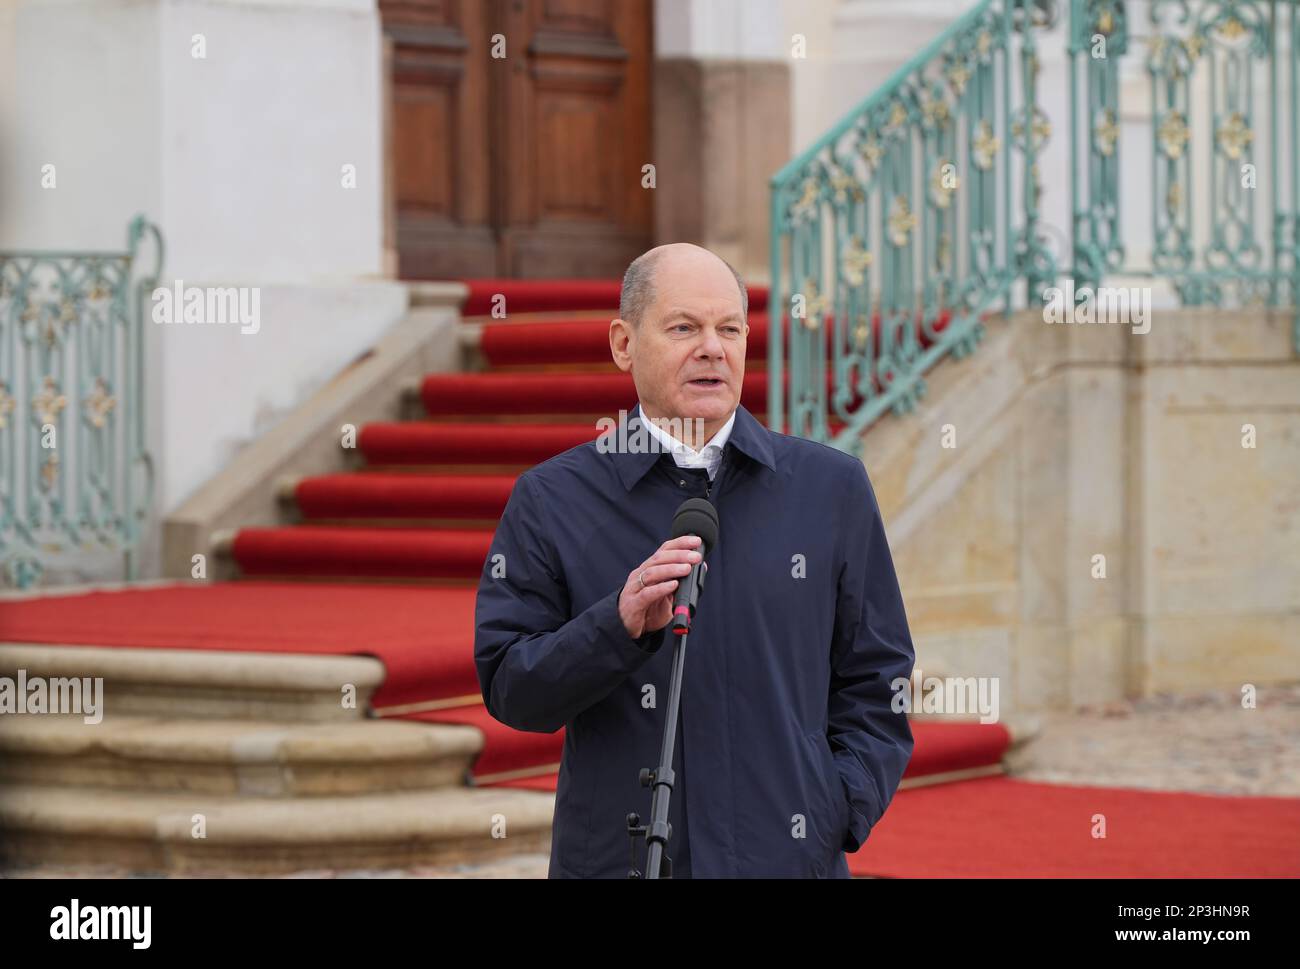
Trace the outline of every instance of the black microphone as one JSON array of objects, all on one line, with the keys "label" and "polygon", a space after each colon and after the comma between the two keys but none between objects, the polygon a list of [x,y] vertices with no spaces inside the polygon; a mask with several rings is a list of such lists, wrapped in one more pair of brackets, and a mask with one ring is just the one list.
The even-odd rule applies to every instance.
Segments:
[{"label": "black microphone", "polygon": [[703,541],[700,547],[701,561],[694,564],[688,576],[680,582],[674,593],[672,632],[680,636],[689,632],[707,569],[706,558],[719,539],[719,523],[716,509],[710,502],[702,498],[690,498],[683,502],[676,511],[672,526],[672,539],[688,535],[698,536]]}]

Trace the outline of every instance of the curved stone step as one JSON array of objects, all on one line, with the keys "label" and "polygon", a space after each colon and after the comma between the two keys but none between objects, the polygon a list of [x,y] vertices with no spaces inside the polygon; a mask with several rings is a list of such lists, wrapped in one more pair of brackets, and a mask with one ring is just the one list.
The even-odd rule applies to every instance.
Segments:
[{"label": "curved stone step", "polygon": [[307,869],[373,869],[473,863],[530,852],[549,851],[554,795],[513,789],[446,788],[368,796],[255,800],[196,794],[163,794],[77,788],[6,785],[0,792],[0,849],[7,867],[44,864],[118,865],[136,872],[276,874]]},{"label": "curved stone step", "polygon": [[295,724],[246,720],[173,720],[145,717],[109,717],[99,724],[87,724],[78,716],[0,716],[0,783],[168,791],[265,798],[335,796],[460,786],[484,742],[482,733],[473,727],[384,720]]},{"label": "curved stone step", "polygon": [[[103,678],[104,710],[111,715],[159,716],[186,719],[232,718],[285,721],[341,721],[362,719],[386,672],[380,660],[363,656],[328,656],[281,653],[0,643],[0,676],[15,677],[20,668],[29,677]],[[344,697],[355,697],[355,705],[344,706]]]}]

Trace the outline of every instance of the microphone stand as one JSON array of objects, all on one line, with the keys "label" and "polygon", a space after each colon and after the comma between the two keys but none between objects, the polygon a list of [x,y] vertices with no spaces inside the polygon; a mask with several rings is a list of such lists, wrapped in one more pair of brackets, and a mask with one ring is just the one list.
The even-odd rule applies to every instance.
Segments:
[{"label": "microphone stand", "polygon": [[[631,863],[628,879],[672,879],[672,861],[665,851],[672,832],[668,821],[669,803],[676,776],[671,766],[676,740],[686,645],[698,598],[703,588],[707,564],[701,561],[691,572],[687,580],[691,585],[689,592],[689,615],[685,621],[675,617],[672,624],[676,639],[670,677],[667,713],[658,768],[653,771],[643,767],[638,774],[641,787],[653,786],[649,826],[641,824],[637,812],[628,813],[626,821],[630,839]],[[636,842],[638,837],[644,837],[647,843],[646,871],[644,875],[636,867]],[[678,613],[686,612],[686,607],[678,607]]]}]

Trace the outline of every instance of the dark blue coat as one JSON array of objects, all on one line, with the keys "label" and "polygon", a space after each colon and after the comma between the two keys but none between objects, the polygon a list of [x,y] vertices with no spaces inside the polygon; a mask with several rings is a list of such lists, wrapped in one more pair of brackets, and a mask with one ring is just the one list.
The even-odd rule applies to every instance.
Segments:
[{"label": "dark blue coat", "polygon": [[[890,802],[913,750],[907,715],[891,710],[891,681],[911,675],[915,655],[880,513],[862,461],[830,447],[768,430],[741,406],[709,496],[719,513],[720,535],[687,644],[668,848],[676,877],[849,877],[844,851],[857,851]],[[630,572],[668,539],[676,507],[710,487],[704,470],[677,468],[670,453],[603,451],[594,440],[550,459],[519,476],[495,534],[477,592],[475,658],[484,701],[494,718],[518,730],[550,733],[566,727],[553,827],[549,877],[626,877],[631,859],[625,816],[635,810],[648,823],[651,791],[638,782],[639,769],[658,765],[674,643],[666,628],[633,641],[622,625],[616,602]],[[637,868],[645,870],[644,839],[638,839]],[[626,430],[637,428],[638,407],[628,415]]]}]

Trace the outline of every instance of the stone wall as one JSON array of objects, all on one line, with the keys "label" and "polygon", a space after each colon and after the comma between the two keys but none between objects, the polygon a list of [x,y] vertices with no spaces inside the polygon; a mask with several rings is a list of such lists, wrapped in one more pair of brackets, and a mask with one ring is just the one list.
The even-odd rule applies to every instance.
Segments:
[{"label": "stone wall", "polygon": [[[1300,362],[1291,348],[1289,312],[1155,309],[1146,335],[1121,324],[1046,324],[1038,310],[991,322],[985,342],[971,359],[941,365],[917,414],[879,422],[867,435],[863,454],[885,517],[922,671],[927,660],[961,675],[998,675],[1003,710],[1065,709],[1158,692],[1281,682],[1300,678]],[[1243,447],[1243,425],[1254,427],[1255,447]]]}]

